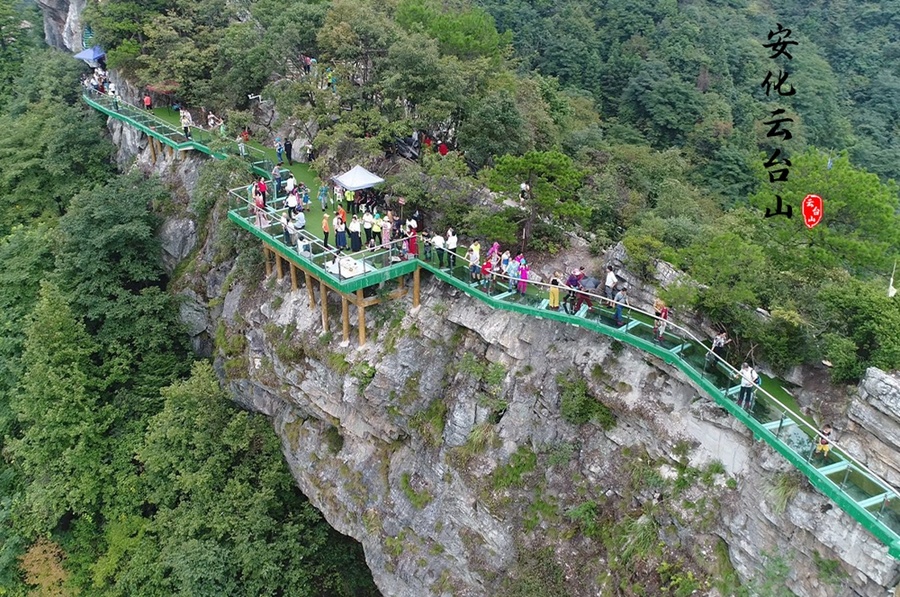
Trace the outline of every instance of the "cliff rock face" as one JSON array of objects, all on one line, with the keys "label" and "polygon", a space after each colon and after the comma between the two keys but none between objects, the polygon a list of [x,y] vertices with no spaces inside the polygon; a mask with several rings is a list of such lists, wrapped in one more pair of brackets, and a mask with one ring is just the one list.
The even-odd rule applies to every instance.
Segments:
[{"label": "cliff rock face", "polygon": [[888,374],[876,368],[869,368],[858,389],[859,398],[850,403],[847,415],[849,420],[845,432],[837,439],[857,458],[887,481],[895,486],[900,485],[900,412],[900,377]]},{"label": "cliff rock face", "polygon": [[44,23],[45,39],[48,45],[57,48],[77,52],[82,49],[82,35],[81,14],[87,4],[87,0],[38,0],[37,3],[44,15]]},{"label": "cliff rock face", "polygon": [[[864,529],[801,480],[782,508],[774,504],[775,487],[791,468],[710,401],[701,397],[679,374],[653,358],[571,326],[494,311],[436,282],[426,287],[421,308],[413,312],[406,300],[379,305],[367,313],[371,340],[365,347],[345,349],[321,330],[321,312],[309,306],[305,288],[295,291],[273,277],[255,288],[239,283],[226,292],[222,311],[219,366],[240,404],[271,416],[298,484],[335,528],[362,541],[377,584],[386,595],[496,595],[525,573],[529,554],[549,547],[572,595],[606,594],[613,586],[603,572],[618,565],[614,552],[573,521],[580,504],[597,504],[599,519],[641,511],[682,567],[712,576],[721,572],[709,561],[723,538],[735,570],[745,580],[759,579],[776,559],[787,566],[785,584],[799,596],[863,595],[881,597],[898,572],[897,565]],[[569,380],[577,380],[616,417],[613,426],[568,423],[561,415],[561,397]],[[717,594],[714,585],[697,586],[705,594]],[[704,471],[701,483],[684,471]]]}]

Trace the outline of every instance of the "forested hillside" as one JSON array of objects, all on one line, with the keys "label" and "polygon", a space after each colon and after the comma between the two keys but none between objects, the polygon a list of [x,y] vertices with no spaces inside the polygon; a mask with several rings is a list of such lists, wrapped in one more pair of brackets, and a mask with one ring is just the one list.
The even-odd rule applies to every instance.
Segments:
[{"label": "forested hillside", "polygon": [[81,68],[69,55],[41,48],[36,27],[17,28],[23,17],[38,24],[35,12],[4,2],[2,16],[16,24],[14,37],[5,25],[0,70],[5,82],[0,100],[0,237],[0,546],[0,595],[377,595],[358,544],[335,533],[297,490],[281,456],[280,443],[265,418],[237,410],[221,390],[209,363],[195,363],[160,261],[157,214],[174,200],[159,180],[116,173],[102,119],[79,101],[78,87]]},{"label": "forested hillside", "polygon": [[[596,252],[624,239],[634,270],[648,274],[653,260],[660,257],[683,269],[699,284],[670,289],[665,296],[675,308],[702,311],[741,340],[734,347],[742,357],[752,352],[778,369],[828,358],[836,381],[854,381],[869,364],[891,369],[900,365],[900,306],[886,296],[888,277],[900,250],[897,177],[900,158],[900,121],[896,99],[900,90],[900,4],[888,1],[875,3],[791,2],[773,7],[743,0],[687,2],[547,2],[526,0],[441,3],[416,0],[252,3],[161,1],[151,5],[114,2],[90,4],[85,17],[109,51],[109,61],[140,84],[169,84],[186,103],[226,113],[233,131],[249,124],[262,141],[271,142],[276,130],[315,135],[316,168],[327,176],[358,161],[388,174],[390,189],[430,213],[435,229],[454,224],[466,237],[513,244],[525,231],[531,251],[564,251],[566,229],[587,238]],[[447,157],[427,154],[417,163],[383,161],[395,140],[417,131],[449,145]],[[513,195],[527,178],[533,188],[525,210],[483,203],[481,185]],[[799,203],[810,192],[824,197],[824,220],[813,230],[805,229]],[[255,122],[248,94],[259,92],[276,112],[274,122]],[[762,217],[779,195],[795,211],[794,217]],[[765,44],[784,35],[791,58],[773,58]],[[766,119],[780,112],[792,137],[772,135]],[[302,56],[317,58],[310,76],[303,75]],[[788,72],[782,86],[764,85],[768,73],[777,80]],[[772,316],[761,320],[753,309],[766,309]]]}]

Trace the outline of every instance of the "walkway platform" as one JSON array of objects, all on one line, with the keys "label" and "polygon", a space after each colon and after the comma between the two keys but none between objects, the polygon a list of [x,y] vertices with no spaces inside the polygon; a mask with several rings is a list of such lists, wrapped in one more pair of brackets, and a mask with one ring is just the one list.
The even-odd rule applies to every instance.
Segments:
[{"label": "walkway platform", "polygon": [[[627,344],[653,356],[681,371],[693,384],[785,458],[819,490],[882,542],[891,556],[900,560],[900,492],[833,442],[828,465],[818,468],[810,461],[818,433],[777,381],[763,377],[763,388],[758,388],[756,404],[748,413],[729,397],[737,388],[729,387],[738,370],[720,359],[711,365],[705,357],[710,348],[675,323],[668,323],[665,341],[675,343],[677,350],[668,349],[654,341],[653,315],[626,307],[628,323],[620,328],[610,325],[609,313],[600,308],[580,316],[545,308],[547,287],[529,281],[529,294],[508,293],[505,284],[472,287],[466,266],[444,271],[431,262],[415,258],[397,261],[395,248],[339,256],[311,234],[299,234],[301,242],[285,244],[276,209],[267,214],[268,221],[256,219],[245,202],[238,201],[227,215],[231,221],[261,241],[266,259],[267,274],[273,271],[270,256],[275,256],[275,272],[283,277],[285,264],[289,267],[293,289],[298,287],[300,271],[304,274],[311,305],[315,304],[314,286],[318,280],[323,327],[328,328],[326,292],[330,289],[342,297],[344,340],[349,341],[348,307],[353,304],[358,310],[360,344],[365,342],[365,307],[380,301],[380,297],[365,297],[365,289],[395,279],[401,280],[393,296],[405,295],[404,276],[413,276],[413,308],[418,306],[420,272],[424,271],[490,307],[578,326]],[[85,94],[84,101],[104,114],[143,131],[148,137],[173,151],[196,150],[215,158],[223,158],[238,149],[232,144],[198,138],[188,140],[169,124],[132,107],[115,109],[110,98]],[[274,165],[247,156],[251,169],[266,177]],[[829,477],[842,472],[840,483]]]}]

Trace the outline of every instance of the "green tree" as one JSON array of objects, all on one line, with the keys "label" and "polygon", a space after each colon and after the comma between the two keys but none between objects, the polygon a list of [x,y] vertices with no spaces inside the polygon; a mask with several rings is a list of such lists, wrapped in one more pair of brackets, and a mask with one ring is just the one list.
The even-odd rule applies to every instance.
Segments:
[{"label": "green tree", "polygon": [[528,150],[531,146],[531,141],[526,134],[525,120],[520,112],[512,95],[505,91],[490,94],[478,101],[468,114],[460,130],[459,141],[468,161],[479,167],[491,164],[494,157],[510,154],[518,155]]},{"label": "green tree", "polygon": [[195,363],[191,377],[163,390],[164,408],[150,420],[142,446],[138,451],[146,490],[147,509],[154,512],[151,520],[128,516],[107,527],[108,549],[93,567],[95,589],[112,595],[150,594],[183,595],[274,595],[287,593],[299,595],[376,595],[371,579],[354,576],[350,562],[360,556],[359,549],[340,539],[324,522],[319,514],[300,496],[284,466],[278,441],[264,418],[237,411],[220,387],[209,363]]},{"label": "green tree", "polygon": [[104,321],[112,303],[126,294],[134,294],[159,283],[162,273],[159,257],[160,245],[155,233],[160,220],[148,209],[151,204],[168,200],[166,191],[158,181],[145,179],[139,172],[130,175],[114,178],[108,185],[80,193],[74,198],[70,209],[60,221],[56,267],[56,275],[61,287],[69,292],[74,309],[93,326]]},{"label": "green tree", "polygon": [[533,228],[539,219],[544,219],[553,224],[573,224],[582,220],[587,216],[588,210],[576,200],[576,192],[582,181],[584,173],[568,156],[556,151],[542,152],[531,151],[522,156],[503,156],[497,159],[496,165],[485,173],[485,178],[492,188],[516,196],[520,191],[520,184],[528,185],[524,196],[522,226],[523,247],[531,240]]},{"label": "green tree", "polygon": [[92,360],[96,347],[82,325],[76,320],[63,295],[54,285],[44,282],[41,288],[40,297],[27,328],[22,360],[23,368],[19,390],[11,396],[11,404],[19,419],[20,435],[8,444],[13,460],[27,481],[22,514],[28,521],[26,528],[32,533],[49,532],[68,511],[77,515],[90,515],[98,512],[101,492],[109,480],[103,467],[106,439],[113,417],[111,409],[102,403],[96,390]]},{"label": "green tree", "polygon": [[38,26],[41,16],[36,6],[12,0],[1,0],[0,5],[0,106],[4,103],[11,91],[14,91],[14,83],[19,78],[26,63],[26,58],[40,43],[40,30]]},{"label": "green tree", "polygon": [[71,57],[55,51],[46,50],[32,54],[28,74],[18,79],[6,113],[0,115],[0,125],[5,133],[0,138],[0,234],[6,234],[14,224],[31,222],[35,219],[49,220],[58,217],[78,190],[110,175],[112,145],[100,137],[103,122],[96,113],[78,104],[78,65]]},{"label": "green tree", "polygon": [[361,2],[352,2],[348,0],[335,0],[326,14],[324,23],[317,36],[317,45],[321,50],[320,63],[324,64],[328,60],[338,60],[350,65],[349,72],[354,72],[365,87],[375,79],[379,59],[397,37],[397,27],[394,22],[369,0]]},{"label": "green tree", "polygon": [[[750,201],[759,210],[776,209],[775,191],[795,211],[794,217],[755,218],[755,235],[760,246],[766,247],[770,258],[777,268],[804,271],[819,271],[825,268],[844,268],[852,273],[861,275],[882,274],[889,270],[900,251],[900,202],[895,183],[882,183],[877,176],[853,166],[845,153],[832,158],[821,152],[810,150],[791,158],[790,178],[779,186],[765,185]],[[801,212],[803,199],[809,193],[823,197],[824,211],[822,222],[810,231],[804,226]]]},{"label": "green tree", "polygon": [[423,29],[440,44],[441,53],[453,55],[463,60],[471,60],[482,57],[491,58],[494,65],[499,67],[499,61],[504,55],[512,37],[509,33],[502,34],[497,31],[493,18],[483,9],[476,7],[455,7],[451,10],[437,2],[432,1],[424,2],[417,0],[404,0],[398,5],[395,19],[399,25],[408,30]]},{"label": "green tree", "polygon": [[873,366],[888,370],[896,369],[900,361],[900,301],[887,297],[885,284],[880,280],[876,282],[865,282],[846,277],[825,284],[819,296],[819,308],[812,313],[819,328],[829,330],[824,336],[824,356],[834,364],[831,374],[834,380],[840,382],[852,382],[862,377],[867,367]]},{"label": "green tree", "polygon": [[760,303],[759,294],[760,288],[770,269],[763,248],[751,242],[741,232],[725,228],[716,234],[700,240],[682,253],[683,263],[693,279],[703,285],[698,293],[698,306],[719,321],[735,322],[739,312],[755,309]]},{"label": "green tree", "polygon": [[427,130],[432,130],[452,117],[463,99],[461,95],[465,84],[461,76],[459,62],[455,57],[440,57],[437,42],[421,34],[411,33],[394,43],[389,49],[383,68],[383,77],[380,85],[387,97],[396,98],[405,107],[403,117],[418,121],[418,127]]}]

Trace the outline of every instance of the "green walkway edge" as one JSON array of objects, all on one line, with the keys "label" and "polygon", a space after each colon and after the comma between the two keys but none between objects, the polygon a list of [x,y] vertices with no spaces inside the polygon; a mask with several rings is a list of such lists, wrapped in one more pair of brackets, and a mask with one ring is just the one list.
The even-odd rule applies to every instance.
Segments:
[{"label": "green walkway edge", "polygon": [[[414,259],[400,262],[348,280],[339,280],[317,264],[301,256],[279,239],[259,229],[235,210],[230,210],[228,216],[231,221],[260,239],[302,269],[314,274],[337,290],[349,293],[411,273],[420,267],[444,282],[491,307],[579,326],[620,341],[652,355],[677,368],[720,406],[746,426],[757,439],[764,441],[807,477],[812,485],[833,501],[888,548],[888,552],[894,559],[900,559],[900,535],[863,506],[823,473],[785,443],[762,423],[753,418],[689,363],[681,355],[645,339],[629,333],[623,328],[616,328],[597,321],[529,305],[503,301],[480,290],[425,261]],[[149,114],[145,115],[136,113],[137,108],[121,102],[127,110],[118,110],[106,105],[111,100],[84,94],[83,99],[88,105],[111,118],[119,120],[176,150],[196,150],[217,159],[224,159],[228,153],[213,150],[208,146],[196,140],[187,140],[180,143],[167,136],[178,132],[168,123]],[[864,467],[857,466],[848,459],[849,467],[874,481],[897,500],[894,490],[871,477]],[[255,156],[248,156],[251,161],[250,167],[258,174],[268,177],[273,165],[265,162],[252,162]],[[135,118],[152,122],[152,126]],[[871,497],[861,503],[873,502]]]},{"label": "green walkway edge", "polygon": [[401,261],[384,268],[345,280],[340,280],[316,263],[299,255],[292,246],[285,245],[280,238],[274,237],[261,230],[234,210],[229,210],[228,217],[231,221],[260,239],[298,267],[318,277],[334,289],[345,293],[349,293],[385,282],[413,272],[419,264],[416,260]]},{"label": "green walkway edge", "polygon": [[[84,92],[81,97],[86,104],[109,117],[127,124],[177,151],[195,150],[216,159],[226,159],[230,153],[223,151],[214,151],[210,146],[195,139],[178,142],[170,136],[184,137],[182,133],[168,122],[156,116],[151,112],[145,111],[121,100],[117,101],[121,109],[117,110],[112,106],[112,99],[107,96]],[[245,145],[245,157],[250,163],[250,168],[258,175],[269,177],[274,166],[261,151]],[[238,155],[236,144],[223,139],[225,146],[234,145],[232,155]],[[202,136],[214,139],[213,135],[201,129],[195,129]]]},{"label": "green walkway edge", "polygon": [[808,478],[812,484],[857,521],[888,548],[890,556],[900,560],[900,536],[866,509],[862,507],[848,495],[834,482],[805,460],[756,420],[751,417],[741,408],[687,362],[670,351],[652,342],[599,322],[573,316],[560,311],[543,310],[532,306],[501,301],[474,288],[429,263],[420,261],[419,265],[442,281],[494,308],[506,310],[529,316],[536,316],[579,326],[623,342],[659,358],[668,364],[676,367],[724,409],[750,429],[756,438],[766,442]]}]

